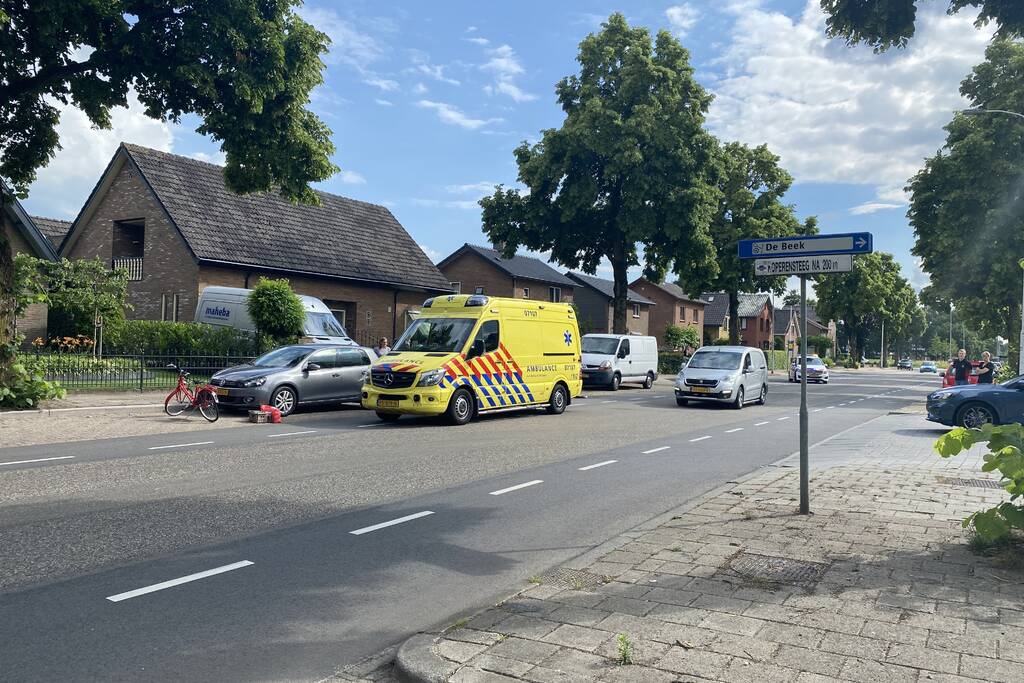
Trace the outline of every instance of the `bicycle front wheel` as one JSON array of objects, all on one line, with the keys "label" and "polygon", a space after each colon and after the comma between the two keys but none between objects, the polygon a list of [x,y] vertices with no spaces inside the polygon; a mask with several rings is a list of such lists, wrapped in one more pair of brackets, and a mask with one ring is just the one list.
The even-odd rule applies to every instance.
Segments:
[{"label": "bicycle front wheel", "polygon": [[219,417],[219,406],[217,401],[213,396],[205,392],[198,399],[199,407],[199,411],[206,420],[210,422],[216,421]]},{"label": "bicycle front wheel", "polygon": [[165,399],[164,409],[166,414],[170,416],[180,416],[192,403],[182,391],[175,391]]}]

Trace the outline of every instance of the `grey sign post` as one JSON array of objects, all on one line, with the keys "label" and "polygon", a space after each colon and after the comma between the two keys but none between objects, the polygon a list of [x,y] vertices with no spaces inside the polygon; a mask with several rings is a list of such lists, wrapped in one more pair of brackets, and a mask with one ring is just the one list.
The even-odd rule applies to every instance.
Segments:
[{"label": "grey sign post", "polygon": [[807,393],[807,313],[806,280],[808,275],[847,272],[852,270],[852,254],[873,252],[873,240],[870,233],[853,233],[844,235],[812,236],[799,236],[784,238],[740,240],[738,244],[738,254],[741,259],[755,259],[754,268],[755,274],[761,276],[797,275],[800,279],[800,366],[801,370],[799,419],[800,493],[799,514],[809,514],[809,453]]}]

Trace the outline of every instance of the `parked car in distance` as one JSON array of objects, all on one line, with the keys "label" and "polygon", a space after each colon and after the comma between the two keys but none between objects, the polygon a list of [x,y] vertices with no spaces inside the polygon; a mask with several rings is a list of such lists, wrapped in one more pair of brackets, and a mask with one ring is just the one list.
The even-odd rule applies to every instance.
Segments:
[{"label": "parked car in distance", "polygon": [[209,383],[216,391],[219,403],[223,408],[254,409],[263,404],[271,405],[286,416],[302,405],[332,402],[360,402],[364,375],[377,357],[371,349],[347,345],[304,344],[279,347],[246,364],[225,369],[214,374]]},{"label": "parked car in distance", "polygon": [[[815,355],[808,355],[807,360],[808,382],[821,382],[827,384],[830,378],[828,368],[820,357]],[[788,381],[793,382],[801,382],[801,370],[800,357],[798,356],[793,359],[790,365]]]},{"label": "parked car in distance", "polygon": [[919,368],[919,373],[928,373],[937,374],[938,370],[936,364],[931,361],[924,361]]},{"label": "parked car in distance", "polygon": [[[943,378],[943,387],[950,387],[955,386],[955,377],[952,369],[952,365],[951,363],[944,373],[940,373]],[[971,361],[972,369],[971,373],[968,378],[969,384],[978,384],[977,368],[980,363],[977,361]]]},{"label": "parked car in distance", "polygon": [[658,375],[658,358],[657,339],[652,336],[618,335],[611,334],[586,334],[582,339],[583,385],[596,385],[606,387],[613,391],[617,390],[622,382],[639,382],[647,389],[651,388]]},{"label": "parked car in distance", "polygon": [[[195,322],[255,332],[255,325],[249,315],[247,308],[247,300],[252,290],[241,288],[211,286],[203,289],[198,301],[194,318]],[[343,344],[351,346],[358,346],[356,342],[350,339],[342,324],[337,320],[334,313],[318,298],[302,295],[298,295],[306,312],[302,342]]]},{"label": "parked car in distance", "polygon": [[977,428],[987,423],[1000,424],[1024,423],[1024,374],[999,384],[979,384],[944,388],[930,394],[927,398],[927,419],[944,425]]},{"label": "parked car in distance", "polygon": [[741,409],[748,402],[754,401],[763,406],[767,399],[767,364],[763,352],[755,347],[732,346],[706,346],[698,349],[679,373],[675,383],[675,397],[678,405],[685,406],[691,400],[732,404],[737,409]]},{"label": "parked car in distance", "polygon": [[908,358],[904,358],[899,360],[897,364],[897,370],[904,370],[913,371],[913,364],[912,360]]}]

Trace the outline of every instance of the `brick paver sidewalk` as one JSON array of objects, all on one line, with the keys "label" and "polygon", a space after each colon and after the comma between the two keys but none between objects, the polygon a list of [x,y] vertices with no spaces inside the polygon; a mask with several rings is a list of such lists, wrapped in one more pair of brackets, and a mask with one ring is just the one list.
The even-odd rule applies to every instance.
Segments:
[{"label": "brick paver sidewalk", "polygon": [[[615,542],[616,547],[586,566],[566,568],[440,637],[431,647],[449,680],[464,683],[480,681],[729,681],[995,681],[1024,682],[1024,572],[971,553],[959,522],[970,512],[1005,498],[1003,491],[953,479],[981,479],[980,452],[943,461],[931,449],[938,432],[916,415],[888,415],[812,449],[811,517],[795,516],[797,472],[788,461],[711,494],[660,523],[628,533]],[[628,639],[632,664],[620,663],[623,639]]]}]

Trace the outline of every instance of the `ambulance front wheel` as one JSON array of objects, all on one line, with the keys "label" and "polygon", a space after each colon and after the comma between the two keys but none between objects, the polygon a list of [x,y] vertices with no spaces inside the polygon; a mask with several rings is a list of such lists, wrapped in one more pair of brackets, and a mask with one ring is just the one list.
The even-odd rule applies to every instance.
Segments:
[{"label": "ambulance front wheel", "polygon": [[568,393],[563,384],[557,384],[552,391],[547,409],[550,414],[560,414],[565,411],[568,401]]},{"label": "ambulance front wheel", "polygon": [[471,421],[475,413],[473,396],[468,390],[461,388],[454,392],[450,399],[446,413],[447,418],[450,423],[456,425],[462,425]]}]

